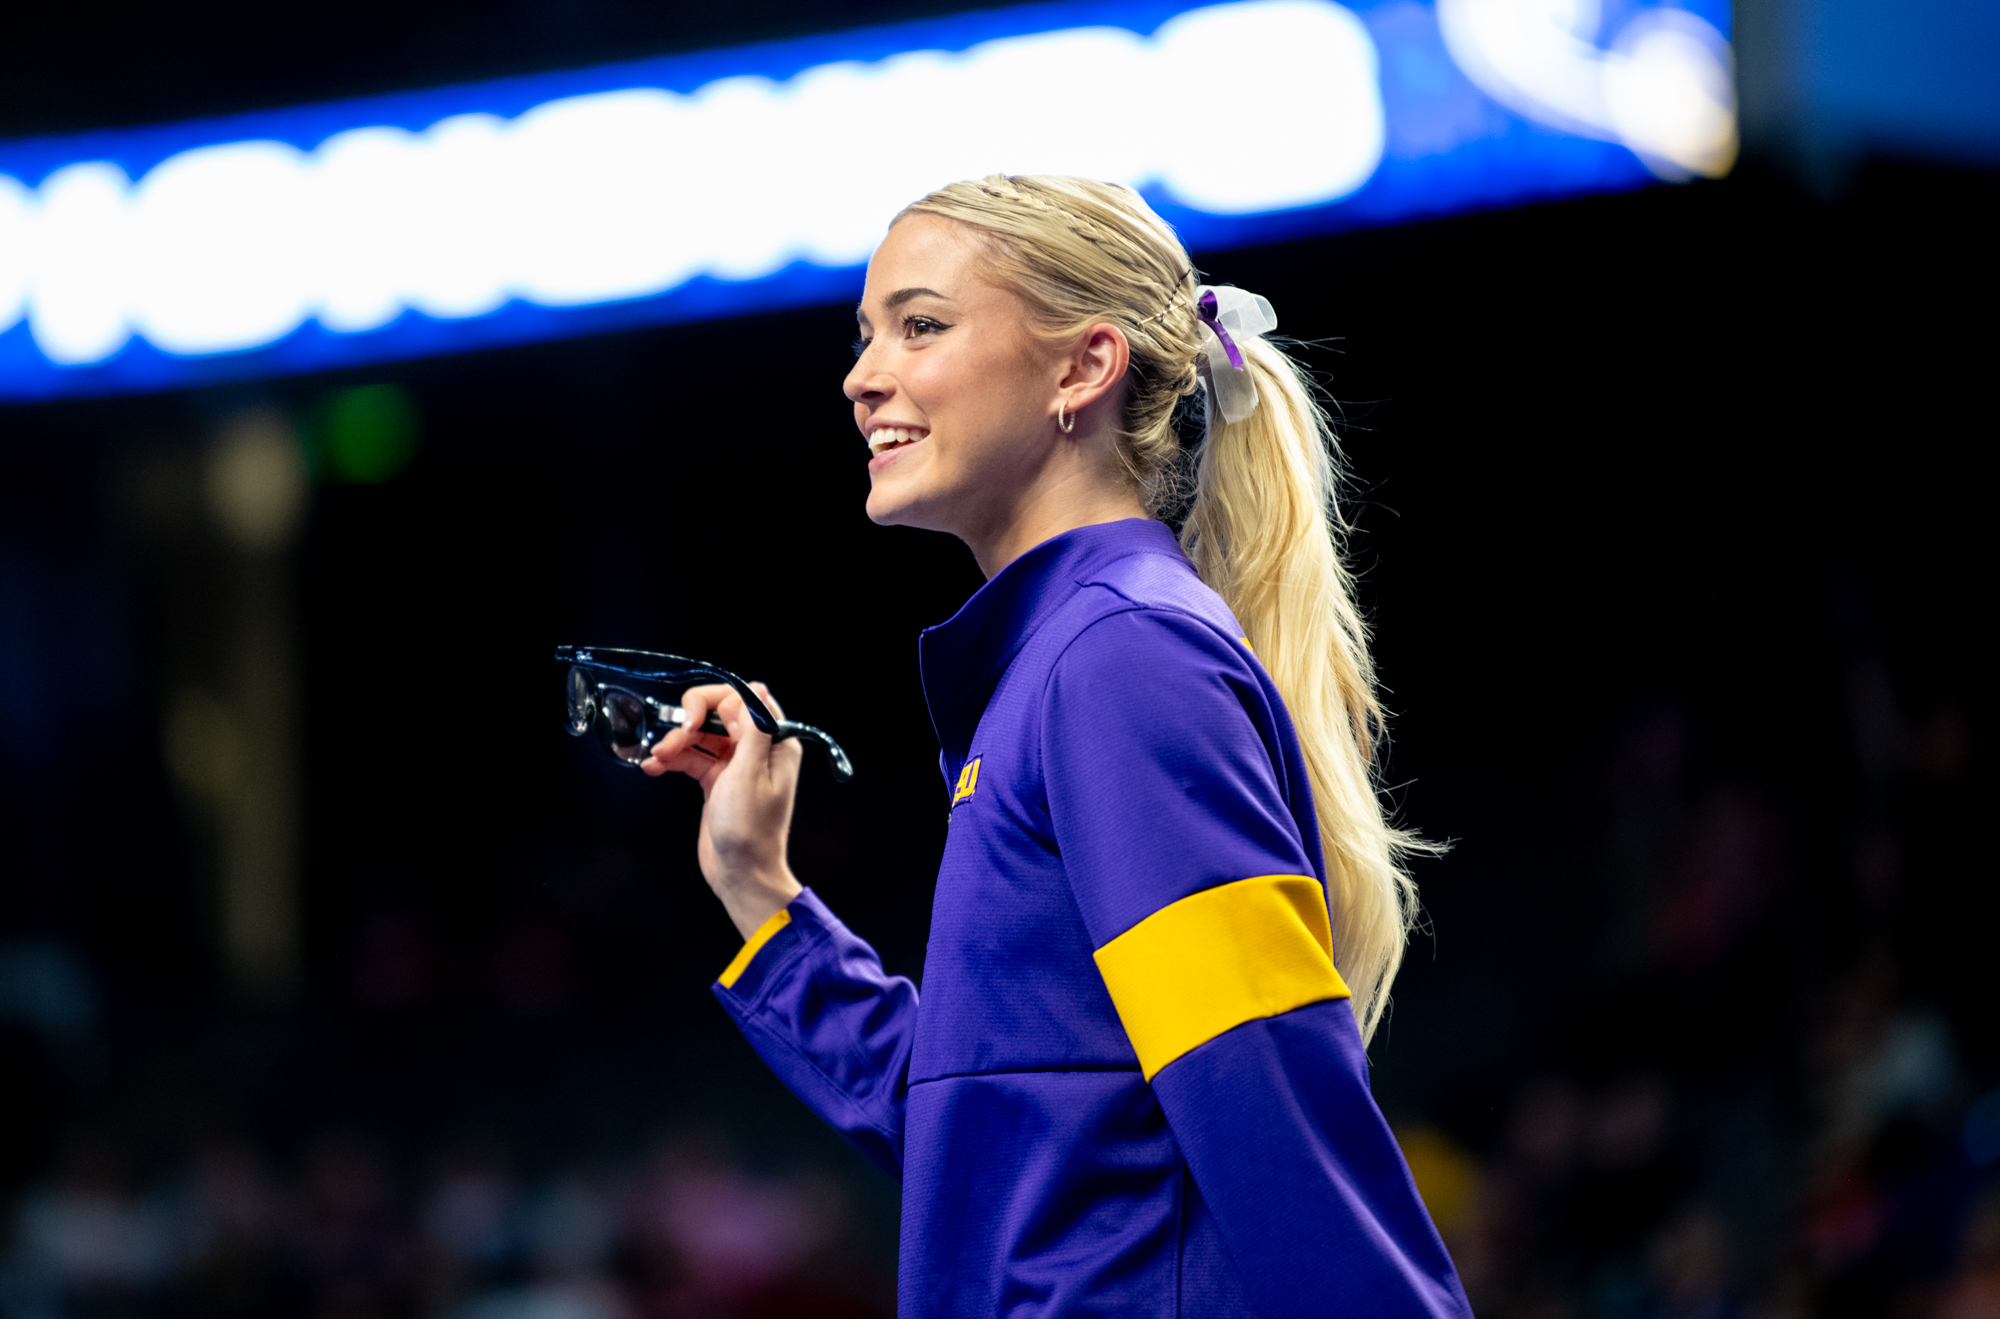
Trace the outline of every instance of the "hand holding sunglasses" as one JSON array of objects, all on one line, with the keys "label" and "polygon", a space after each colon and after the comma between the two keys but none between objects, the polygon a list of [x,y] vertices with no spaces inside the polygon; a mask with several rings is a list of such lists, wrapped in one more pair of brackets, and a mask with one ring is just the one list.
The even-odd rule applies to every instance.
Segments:
[{"label": "hand holding sunglasses", "polygon": [[[851,760],[837,742],[818,727],[777,717],[742,677],[717,665],[673,655],[633,649],[563,646],[556,648],[556,661],[569,665],[566,677],[568,729],[573,737],[595,732],[606,752],[621,763],[637,769],[662,737],[685,722],[685,712],[678,704],[629,688],[625,683],[649,684],[682,690],[704,680],[723,682],[741,697],[756,728],[777,740],[795,737],[819,746],[827,755],[836,782],[846,782],[854,775]],[[699,731],[727,737],[729,731],[715,712],[710,712]]]}]

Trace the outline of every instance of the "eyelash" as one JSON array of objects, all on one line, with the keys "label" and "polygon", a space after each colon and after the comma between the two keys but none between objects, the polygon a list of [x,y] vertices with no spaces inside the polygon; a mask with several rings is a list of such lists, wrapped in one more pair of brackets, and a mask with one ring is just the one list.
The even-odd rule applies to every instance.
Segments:
[{"label": "eyelash", "polygon": [[[912,314],[904,317],[902,323],[905,337],[909,337],[913,331],[923,333],[933,333],[948,330],[953,326],[931,317]],[[870,338],[857,338],[853,345],[854,356],[858,359],[874,341]],[[929,327],[919,331],[918,326]]]}]

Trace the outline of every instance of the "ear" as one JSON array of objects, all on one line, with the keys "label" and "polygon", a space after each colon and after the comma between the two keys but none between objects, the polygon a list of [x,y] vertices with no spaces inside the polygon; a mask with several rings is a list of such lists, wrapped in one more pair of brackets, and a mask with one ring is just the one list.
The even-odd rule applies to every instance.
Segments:
[{"label": "ear", "polygon": [[1117,326],[1108,322],[1099,322],[1085,331],[1061,363],[1062,375],[1058,382],[1059,396],[1053,401],[1074,415],[1116,390],[1123,380],[1129,364],[1130,350],[1125,336]]}]

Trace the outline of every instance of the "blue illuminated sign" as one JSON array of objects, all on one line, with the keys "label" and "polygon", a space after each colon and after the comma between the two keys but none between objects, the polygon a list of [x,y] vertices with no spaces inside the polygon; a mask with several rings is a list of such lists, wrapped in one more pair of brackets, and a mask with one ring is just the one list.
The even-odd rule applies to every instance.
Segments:
[{"label": "blue illuminated sign", "polygon": [[[1396,0],[1351,9],[1325,0],[1244,0],[1223,5],[1075,3],[1029,6],[695,55],[172,125],[0,144],[0,399],[142,390],[367,362],[854,297],[861,266],[898,208],[943,182],[995,172],[1084,174],[1137,186],[1197,251],[1727,171],[1736,141],[1725,0],[1676,5],[1587,0]],[[1077,131],[1090,107],[1121,106],[1122,131]]]}]

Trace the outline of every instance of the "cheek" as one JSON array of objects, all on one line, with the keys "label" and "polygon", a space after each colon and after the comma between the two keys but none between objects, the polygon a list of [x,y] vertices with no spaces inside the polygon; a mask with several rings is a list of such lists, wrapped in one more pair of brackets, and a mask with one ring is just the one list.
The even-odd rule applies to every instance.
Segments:
[{"label": "cheek", "polygon": [[954,429],[987,432],[1012,430],[1012,416],[1030,405],[1031,389],[1018,356],[1009,352],[968,353],[949,361],[940,361],[913,380],[913,393],[920,391],[925,401],[950,417]]},{"label": "cheek", "polygon": [[911,397],[927,414],[959,413],[969,404],[975,405],[982,388],[982,363],[974,356],[965,352],[935,351],[911,355],[916,359],[904,378]]}]

